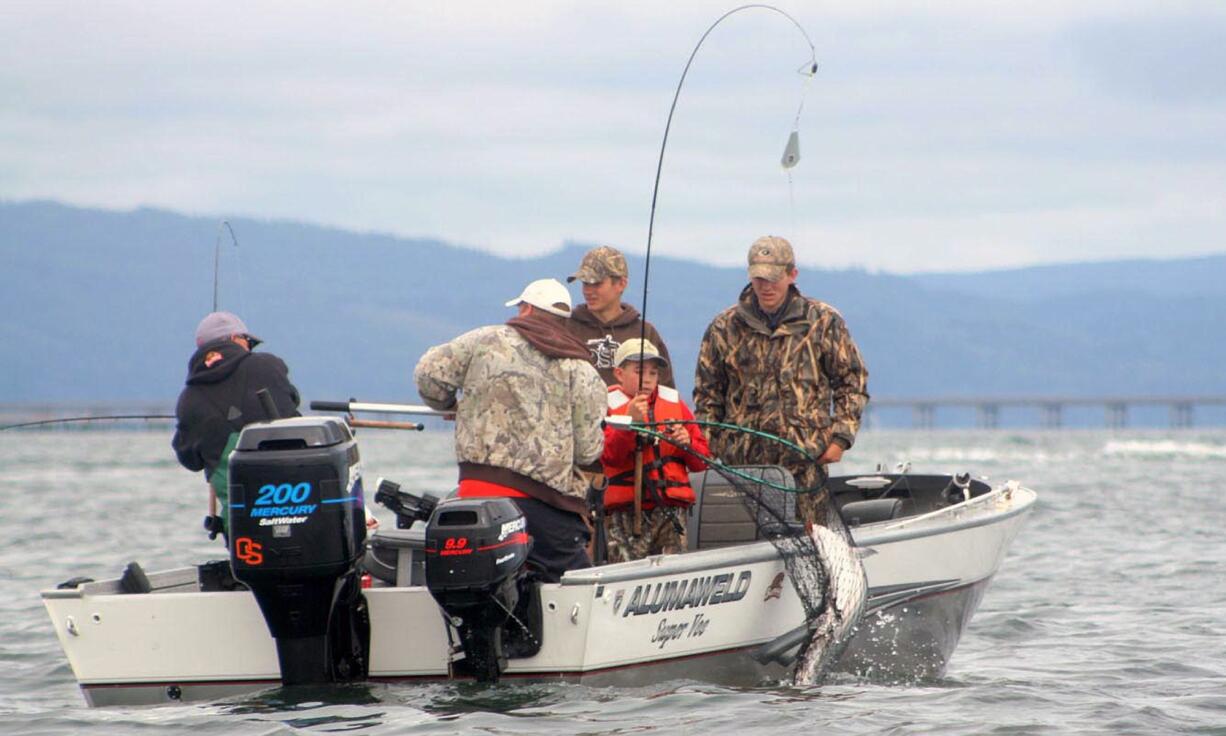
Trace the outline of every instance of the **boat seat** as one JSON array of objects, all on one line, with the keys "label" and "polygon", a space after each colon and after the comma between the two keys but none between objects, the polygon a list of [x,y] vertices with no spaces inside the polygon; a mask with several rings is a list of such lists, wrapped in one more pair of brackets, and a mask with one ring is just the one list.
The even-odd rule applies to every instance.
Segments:
[{"label": "boat seat", "polygon": [[[763,486],[755,486],[760,489],[762,501],[770,508],[754,509],[755,502],[746,503],[736,488],[718,473],[707,470],[690,474],[691,486],[695,490],[696,501],[689,511],[687,521],[687,549],[691,550],[723,547],[750,542],[765,538],[764,533],[779,527],[781,518],[790,521],[796,519],[794,494]],[[737,466],[741,472],[787,488],[795,488],[795,482],[790,472],[779,466],[769,465]]]},{"label": "boat seat", "polygon": [[381,529],[367,538],[367,549],[362,564],[363,568],[375,577],[390,585],[401,587],[425,585],[425,523],[417,522],[409,529]]},{"label": "boat seat", "polygon": [[867,524],[899,518],[902,514],[903,502],[898,498],[883,498],[848,502],[840,507],[843,518],[849,527],[855,527]]}]

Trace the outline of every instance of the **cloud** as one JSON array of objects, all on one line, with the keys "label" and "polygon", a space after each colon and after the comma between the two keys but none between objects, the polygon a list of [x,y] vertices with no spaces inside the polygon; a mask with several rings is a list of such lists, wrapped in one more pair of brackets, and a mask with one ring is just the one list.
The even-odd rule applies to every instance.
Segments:
[{"label": "cloud", "polygon": [[[221,3],[199,6],[124,2],[101,4],[28,3],[6,8],[5,45],[0,48],[0,121],[0,197],[47,197],[116,208],[149,204],[198,213],[286,218],[415,236],[434,236],[505,253],[540,253],[570,239],[644,248],[656,159],[674,85],[694,42],[723,8],[704,2],[579,5],[568,3]],[[811,265],[861,265],[888,270],[949,269],[1089,258],[1207,252],[1222,247],[1222,220],[1208,204],[1226,196],[1222,35],[1224,14],[1217,4],[1188,2],[967,2],[871,2],[795,10],[815,44],[822,71],[808,86],[801,127],[803,159],[790,188],[777,163],[805,84],[793,71],[809,50],[787,20],[766,11],[743,12],[715,29],[694,65],[677,109],[661,183],[656,246],[671,254],[738,263],[746,242],[762,232],[793,232],[820,252]]]}]

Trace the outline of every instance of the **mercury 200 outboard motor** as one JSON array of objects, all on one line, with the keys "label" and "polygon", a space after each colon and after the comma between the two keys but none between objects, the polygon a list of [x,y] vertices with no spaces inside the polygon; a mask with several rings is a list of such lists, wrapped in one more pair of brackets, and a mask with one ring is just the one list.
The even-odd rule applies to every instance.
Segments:
[{"label": "mercury 200 outboard motor", "polygon": [[438,503],[426,529],[426,579],[428,589],[450,619],[450,624],[458,633],[465,658],[454,664],[454,674],[472,676],[483,682],[495,682],[505,667],[508,656],[531,656],[540,649],[540,600],[537,586],[521,573],[531,545],[524,517],[513,502],[505,498],[455,498]]},{"label": "mercury 200 outboard motor", "polygon": [[369,646],[369,622],[356,571],[365,540],[365,515],[358,449],[348,426],[332,417],[302,417],[249,425],[242,432],[230,460],[230,561],[235,578],[248,585],[254,595],[276,644],[283,684],[289,685],[362,679],[366,676]]}]

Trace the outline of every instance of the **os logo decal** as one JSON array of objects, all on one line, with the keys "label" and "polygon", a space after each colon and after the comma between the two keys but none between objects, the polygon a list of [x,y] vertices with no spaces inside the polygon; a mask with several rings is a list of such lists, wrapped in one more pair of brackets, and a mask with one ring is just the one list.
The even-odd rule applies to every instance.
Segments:
[{"label": "os logo decal", "polygon": [[258,566],[262,564],[264,560],[262,552],[262,545],[248,537],[240,537],[235,540],[235,556],[250,566]]},{"label": "os logo decal", "polygon": [[289,503],[300,504],[309,498],[311,490],[311,483],[303,482],[295,485],[286,483],[277,485],[267,484],[260,487],[257,498],[253,505],[258,506],[283,505]]}]

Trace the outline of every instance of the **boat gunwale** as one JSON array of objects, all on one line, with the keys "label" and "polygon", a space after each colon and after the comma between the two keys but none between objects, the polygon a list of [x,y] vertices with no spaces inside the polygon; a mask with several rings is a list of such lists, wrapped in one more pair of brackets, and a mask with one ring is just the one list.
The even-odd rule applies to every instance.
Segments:
[{"label": "boat gunwale", "polygon": [[[1007,484],[965,502],[922,515],[899,520],[890,520],[854,527],[853,532],[854,545],[861,548],[954,532],[998,523],[1031,510],[1038,496],[1026,487]],[[755,564],[780,558],[778,552],[768,539],[728,547],[700,550],[569,572],[561,578],[560,585],[564,587],[611,584],[698,572],[734,565]],[[83,598],[88,595],[114,595],[119,593],[90,591],[115,582],[108,579],[86,583],[71,589],[45,589],[40,592],[43,600]],[[1010,507],[1003,510],[983,508],[991,500],[996,500],[1009,493]],[[937,525],[933,523],[945,517],[968,512],[974,512],[972,516]],[[163,573],[195,569],[190,566],[159,571]],[[165,590],[163,594],[199,592]],[[624,565],[630,569],[617,570]],[[404,586],[403,589],[422,586]]]},{"label": "boat gunwale", "polygon": [[[898,520],[891,520],[855,527],[852,532],[855,547],[861,548],[954,532],[998,523],[1030,511],[1038,495],[1025,487],[1005,485],[965,502],[919,516]],[[612,565],[567,572],[560,580],[561,586],[574,586],[615,583],[697,572],[729,565],[720,553],[729,550],[753,550],[748,554],[743,554],[730,564],[754,564],[780,558],[778,552],[768,539],[741,545],[661,556]],[[998,499],[1006,493],[1023,496],[1017,499],[1010,497],[1010,507],[1004,510],[978,508],[986,505],[986,499]],[[972,510],[974,516],[935,526],[932,522],[944,516],[958,514]],[[617,570],[621,565],[633,566],[633,569]],[[858,529],[869,533],[857,535]]]}]

